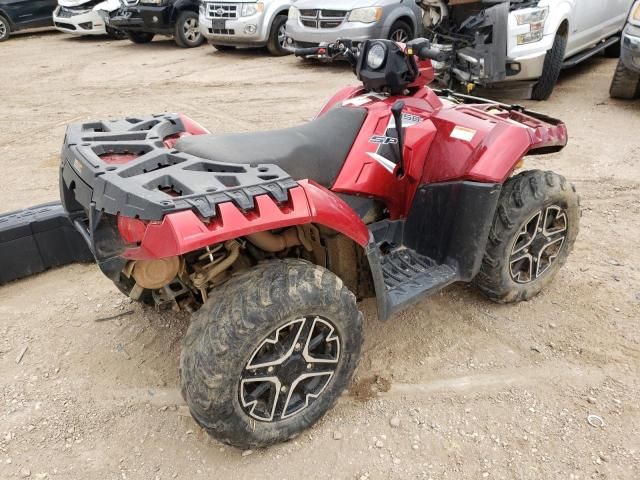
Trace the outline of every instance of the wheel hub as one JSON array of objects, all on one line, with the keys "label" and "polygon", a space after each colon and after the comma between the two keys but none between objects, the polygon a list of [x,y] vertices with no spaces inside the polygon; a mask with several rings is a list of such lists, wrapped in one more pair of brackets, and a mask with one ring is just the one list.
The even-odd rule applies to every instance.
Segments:
[{"label": "wheel hub", "polygon": [[544,208],[531,216],[520,228],[514,240],[509,261],[511,278],[516,282],[523,284],[530,283],[543,275],[552,266],[565,242],[568,225],[567,215],[563,208],[555,205]]},{"label": "wheel hub", "polygon": [[255,419],[268,422],[282,420],[297,414],[309,407],[322,393],[330,382],[338,365],[340,358],[341,341],[334,326],[328,319],[318,316],[307,316],[293,320],[278,328],[263,340],[254,351],[242,372],[239,388],[239,399],[244,412]]}]

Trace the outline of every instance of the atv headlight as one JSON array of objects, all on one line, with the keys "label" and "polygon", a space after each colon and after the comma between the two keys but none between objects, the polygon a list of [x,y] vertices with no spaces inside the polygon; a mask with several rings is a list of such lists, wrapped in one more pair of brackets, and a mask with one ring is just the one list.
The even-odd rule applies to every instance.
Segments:
[{"label": "atv headlight", "polygon": [[139,4],[147,4],[160,5],[165,1],[163,0],[140,0]]},{"label": "atv headlight", "polygon": [[515,17],[518,25],[522,25],[533,24],[545,21],[548,15],[549,10],[547,6],[543,8],[524,9],[520,11],[515,13]]},{"label": "atv headlight", "polygon": [[255,3],[246,3],[242,4],[241,15],[243,17],[250,16],[264,11],[264,4],[261,2],[257,2]]},{"label": "atv headlight", "polygon": [[379,69],[384,63],[386,57],[387,51],[386,47],[383,44],[377,43],[370,47],[367,53],[367,65],[370,69],[375,70]]},{"label": "atv headlight", "polygon": [[288,18],[291,19],[297,19],[300,17],[300,13],[299,9],[293,6],[292,5],[289,9],[288,14]]},{"label": "atv headlight", "polygon": [[367,7],[363,8],[358,8],[351,11],[348,17],[348,21],[351,22],[372,23],[377,21],[381,19],[382,13],[382,8],[378,7]]}]

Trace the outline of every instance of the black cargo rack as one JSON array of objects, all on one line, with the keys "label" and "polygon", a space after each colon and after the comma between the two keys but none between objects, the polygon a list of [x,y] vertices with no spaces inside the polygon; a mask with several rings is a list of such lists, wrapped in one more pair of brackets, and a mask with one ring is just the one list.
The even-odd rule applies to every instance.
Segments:
[{"label": "black cargo rack", "polygon": [[67,129],[61,157],[61,184],[63,201],[68,212],[78,211],[78,207],[147,220],[161,220],[166,214],[184,210],[194,210],[203,218],[215,217],[217,204],[232,202],[242,210],[253,210],[256,196],[267,194],[280,203],[288,201],[288,190],[298,185],[285,171],[274,165],[229,164],[205,159],[169,148],[164,142],[168,139],[176,139],[187,130],[181,116],[176,114],[163,114],[143,117],[129,117],[124,119],[71,124]]}]

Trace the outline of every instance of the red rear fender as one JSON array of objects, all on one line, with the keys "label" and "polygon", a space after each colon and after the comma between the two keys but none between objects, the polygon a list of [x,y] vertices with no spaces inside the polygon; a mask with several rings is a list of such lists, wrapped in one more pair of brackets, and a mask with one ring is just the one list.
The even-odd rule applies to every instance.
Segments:
[{"label": "red rear fender", "polygon": [[369,233],[367,228],[356,214],[344,201],[328,190],[312,182],[304,180],[299,182],[299,186],[289,190],[289,203],[280,206],[268,195],[257,196],[254,211],[244,212],[230,202],[219,205],[217,216],[205,222],[194,212],[189,210],[168,214],[162,221],[148,223],[143,232],[128,221],[120,221],[119,226],[124,239],[132,240],[137,234],[138,246],[126,250],[123,256],[130,259],[144,259],[161,258],[185,254],[224,241],[262,231],[310,223],[321,224],[347,236],[363,247],[368,241]]}]

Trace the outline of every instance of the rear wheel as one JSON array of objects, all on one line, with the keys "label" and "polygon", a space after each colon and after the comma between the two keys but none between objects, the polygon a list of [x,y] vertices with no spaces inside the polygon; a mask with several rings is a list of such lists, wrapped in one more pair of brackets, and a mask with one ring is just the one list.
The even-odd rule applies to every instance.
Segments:
[{"label": "rear wheel", "polygon": [[359,357],[362,340],[362,317],[357,308],[355,297],[334,274],[325,269],[300,260],[287,259],[265,263],[233,278],[217,290],[195,316],[184,340],[180,366],[183,395],[195,420],[215,439],[242,448],[261,447],[293,438],[320,419],[335,403],[352,378]]},{"label": "rear wheel", "polygon": [[179,15],[176,22],[175,29],[174,38],[177,45],[184,48],[192,48],[197,47],[203,44],[205,40],[199,29],[198,18],[198,14],[191,11],[182,11]]},{"label": "rear wheel", "polygon": [[132,42],[138,44],[145,44],[151,42],[155,36],[155,34],[150,32],[133,32],[129,31],[131,32],[126,32],[127,38]]},{"label": "rear wheel", "polygon": [[407,42],[413,38],[413,29],[406,21],[398,20],[390,27],[388,39],[393,41],[403,43]]},{"label": "rear wheel", "polygon": [[267,47],[270,53],[275,56],[282,56],[292,53],[286,49],[286,29],[287,15],[278,15],[274,20],[270,32]]},{"label": "rear wheel", "polygon": [[628,69],[621,60],[619,60],[612,82],[610,89],[610,96],[614,98],[625,99],[633,99],[640,96],[640,74],[639,74]]},{"label": "rear wheel", "polygon": [[533,89],[531,98],[534,100],[545,100],[549,99],[557,83],[561,71],[567,44],[567,36],[562,34],[557,34],[554,41],[553,48],[546,53],[542,75],[536,84]]},{"label": "rear wheel", "polygon": [[501,193],[481,269],[474,282],[487,297],[499,303],[509,303],[531,299],[551,282],[572,251],[579,229],[580,210],[578,197],[573,186],[563,177],[552,172],[528,171],[513,177],[506,182]]},{"label": "rear wheel", "polygon": [[5,41],[9,38],[11,33],[11,29],[9,21],[4,17],[0,15],[0,42]]}]

